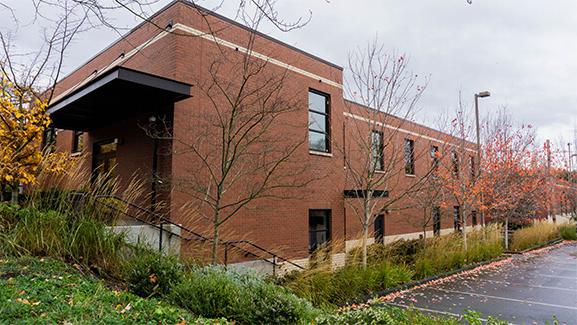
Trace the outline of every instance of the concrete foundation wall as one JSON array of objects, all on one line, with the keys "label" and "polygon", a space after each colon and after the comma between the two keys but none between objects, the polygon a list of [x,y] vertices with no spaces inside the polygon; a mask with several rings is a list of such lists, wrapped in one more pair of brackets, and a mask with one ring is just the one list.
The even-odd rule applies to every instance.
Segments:
[{"label": "concrete foundation wall", "polygon": [[[112,231],[119,234],[122,233],[126,236],[126,240],[131,243],[138,244],[142,244],[158,251],[160,247],[160,229],[149,225],[124,225],[122,226],[117,226],[111,227]],[[179,255],[180,253],[181,239],[177,236],[170,234],[171,232],[180,236],[180,228],[172,225],[165,224],[162,228],[167,230],[162,232],[162,252],[166,254],[175,255]]]}]

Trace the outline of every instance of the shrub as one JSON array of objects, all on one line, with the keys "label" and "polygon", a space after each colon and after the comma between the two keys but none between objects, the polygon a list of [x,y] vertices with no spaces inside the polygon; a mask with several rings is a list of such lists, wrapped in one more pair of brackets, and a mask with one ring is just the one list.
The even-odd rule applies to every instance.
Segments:
[{"label": "shrub", "polygon": [[[367,261],[370,264],[380,263],[386,261],[398,264],[413,264],[415,255],[423,248],[423,240],[420,239],[408,240],[401,239],[388,244],[382,244],[378,243],[368,246]],[[347,255],[347,261],[361,262],[361,248],[359,247],[351,250]]]},{"label": "shrub", "polygon": [[[124,244],[123,236],[115,234],[108,230],[102,222],[85,217],[74,218],[54,211],[42,211],[32,208],[21,208],[16,210],[15,216],[0,237],[0,246],[5,254],[16,255],[50,256],[58,259],[69,260],[92,268],[100,273],[115,275],[119,274],[123,261],[123,257],[121,253],[121,248]],[[5,211],[13,211],[9,208],[3,207],[0,213],[5,216]]]},{"label": "shrub", "polygon": [[479,325],[483,324],[492,325],[506,325],[508,322],[496,319],[490,316],[485,319],[479,313],[467,310],[461,318],[452,317],[431,315],[427,315],[413,309],[404,309],[388,306],[375,306],[366,308],[358,309],[336,314],[328,314],[322,315],[317,318],[315,323],[319,325],[345,324],[349,325],[358,324],[372,324],[395,325],[455,325],[465,323],[473,325]]},{"label": "shrub", "polygon": [[500,256],[503,252],[503,248],[501,230],[500,226],[494,224],[481,229],[477,229],[467,233],[467,238],[468,248],[466,252],[464,248],[462,235],[458,233],[445,236],[437,237],[427,241],[427,246],[415,255],[415,268],[416,274],[420,277],[425,277],[463,267],[468,264],[484,261]]},{"label": "shrub", "polygon": [[430,325],[434,324],[443,325],[453,325],[460,324],[456,318],[452,318],[433,316],[426,316],[419,312],[414,310],[405,310],[393,307],[385,306],[379,306],[353,310],[337,314],[329,314],[318,317],[315,324],[321,325],[344,324],[372,324],[395,325]]},{"label": "shrub", "polygon": [[131,292],[143,297],[148,297],[158,295],[164,295],[169,293],[172,287],[181,282],[183,274],[183,268],[176,257],[172,256],[166,256],[144,248],[137,248],[125,267],[124,268],[124,279],[127,283]]},{"label": "shrub", "polygon": [[560,235],[563,239],[568,240],[577,240],[577,231],[575,223],[568,223],[570,224],[565,224],[560,226],[559,229]]},{"label": "shrub", "polygon": [[283,288],[256,276],[227,271],[220,267],[208,267],[195,269],[186,274],[184,281],[174,287],[169,296],[170,300],[196,314],[205,317],[224,317],[228,319],[235,320],[242,324],[276,324],[303,323],[311,321],[318,313],[309,302],[297,297]]},{"label": "shrub", "polygon": [[409,268],[403,265],[396,265],[386,262],[374,264],[369,264],[364,268],[358,264],[349,264],[339,269],[332,271],[330,267],[308,269],[302,272],[297,276],[285,283],[285,285],[299,296],[307,299],[317,306],[328,308],[370,295],[411,280],[413,273]]},{"label": "shrub", "polygon": [[536,222],[531,226],[515,231],[512,236],[511,241],[510,249],[514,251],[520,251],[528,249],[547,242],[559,237],[559,231],[558,226],[552,223],[544,222]]}]

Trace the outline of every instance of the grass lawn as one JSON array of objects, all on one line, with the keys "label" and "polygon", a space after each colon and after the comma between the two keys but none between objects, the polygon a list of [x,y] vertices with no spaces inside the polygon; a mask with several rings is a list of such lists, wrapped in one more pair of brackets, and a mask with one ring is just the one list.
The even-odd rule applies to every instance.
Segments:
[{"label": "grass lawn", "polygon": [[94,323],[111,324],[128,323],[149,324],[222,324],[227,322],[197,318],[188,312],[155,299],[145,299],[129,293],[110,289],[103,282],[92,277],[83,275],[79,271],[68,265],[54,259],[25,257],[26,258],[0,258],[0,323],[19,324],[26,324],[31,323],[38,324],[47,323],[70,324]]}]

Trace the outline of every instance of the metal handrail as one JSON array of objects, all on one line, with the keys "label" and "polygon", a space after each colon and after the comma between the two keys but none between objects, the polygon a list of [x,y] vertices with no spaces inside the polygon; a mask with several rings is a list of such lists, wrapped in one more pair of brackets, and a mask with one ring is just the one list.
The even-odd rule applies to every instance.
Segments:
[{"label": "metal handrail", "polygon": [[[169,233],[181,239],[188,241],[196,240],[199,241],[211,241],[211,239],[184,226],[175,223],[161,215],[153,211],[144,208],[140,206],[113,195],[97,195],[95,198],[97,203],[102,204],[108,207],[116,210],[122,214],[158,229]],[[273,274],[276,274],[276,267],[283,265],[276,263],[278,259],[299,269],[304,269],[304,267],[278,255],[277,254],[250,241],[246,240],[228,240],[226,241],[221,241],[220,244],[225,246],[225,266],[227,265],[228,253],[228,247],[231,246],[241,251],[247,256],[255,257],[273,265]],[[161,222],[159,226],[155,224],[121,210],[117,207],[108,203],[99,201],[100,198],[107,198],[119,201],[129,206],[154,217],[157,220]],[[196,238],[186,237],[163,228],[162,223],[169,224],[194,235]],[[238,246],[238,244],[246,244],[264,253],[271,255],[272,261]],[[75,193],[80,194],[84,197],[86,197],[86,193]],[[162,247],[162,238],[158,246]]]}]

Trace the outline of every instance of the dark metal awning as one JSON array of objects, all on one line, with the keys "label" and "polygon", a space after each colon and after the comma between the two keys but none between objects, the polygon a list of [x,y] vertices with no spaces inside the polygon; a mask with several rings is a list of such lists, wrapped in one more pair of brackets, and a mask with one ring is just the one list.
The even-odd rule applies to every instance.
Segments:
[{"label": "dark metal awning", "polygon": [[[347,198],[365,198],[368,194],[367,195],[368,190],[363,190],[357,189],[355,190],[344,190],[344,197]],[[373,190],[372,193],[372,198],[384,198],[389,196],[389,192],[384,190]]]},{"label": "dark metal awning", "polygon": [[134,116],[138,116],[144,113],[158,111],[180,100],[190,97],[191,85],[173,80],[122,67],[117,67],[101,75],[75,90],[57,99],[49,105],[48,110],[55,127],[67,129],[84,130]]}]

